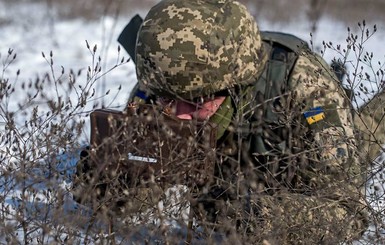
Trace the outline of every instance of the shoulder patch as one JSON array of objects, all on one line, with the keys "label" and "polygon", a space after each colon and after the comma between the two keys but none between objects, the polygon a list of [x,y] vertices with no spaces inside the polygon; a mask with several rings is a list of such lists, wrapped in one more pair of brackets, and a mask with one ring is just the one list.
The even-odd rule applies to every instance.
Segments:
[{"label": "shoulder patch", "polygon": [[312,130],[318,131],[331,127],[338,127],[342,125],[338,110],[336,106],[337,105],[331,104],[330,105],[320,106],[312,108],[304,112],[303,114],[308,124]]},{"label": "shoulder patch", "polygon": [[325,119],[325,115],[324,110],[322,107],[314,107],[316,108],[312,108],[309,110],[304,112],[303,114],[309,125],[310,125],[317,122]]}]

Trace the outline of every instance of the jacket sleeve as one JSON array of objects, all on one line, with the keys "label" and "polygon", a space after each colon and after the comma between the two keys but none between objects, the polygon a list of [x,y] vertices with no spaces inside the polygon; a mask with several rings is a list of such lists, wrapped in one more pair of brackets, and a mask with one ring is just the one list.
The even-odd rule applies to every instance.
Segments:
[{"label": "jacket sleeve", "polygon": [[[258,198],[258,204],[263,218],[266,222],[264,228],[267,233],[267,240],[283,240],[288,243],[295,244],[337,244],[338,242],[356,239],[367,229],[367,223],[365,205],[365,200],[362,190],[364,185],[363,178],[363,172],[356,154],[356,143],[353,132],[353,127],[350,112],[350,106],[345,98],[342,90],[323,59],[313,54],[301,54],[298,59],[290,76],[291,96],[294,102],[294,106],[300,111],[298,116],[303,116],[302,120],[312,135],[312,141],[308,145],[308,151],[315,150],[319,159],[300,173],[307,179],[307,191],[303,193],[289,191],[279,191],[272,195],[263,196]],[[318,118],[309,118],[311,125],[305,120],[304,113],[318,107],[324,111],[324,117]]]},{"label": "jacket sleeve", "polygon": [[383,89],[377,94],[367,103],[361,106],[357,112],[354,116],[354,124],[358,132],[358,139],[360,143],[362,152],[360,152],[362,156],[368,158],[372,162],[378,157],[383,150],[383,146],[385,143],[385,124],[383,107],[385,96],[385,90]]}]

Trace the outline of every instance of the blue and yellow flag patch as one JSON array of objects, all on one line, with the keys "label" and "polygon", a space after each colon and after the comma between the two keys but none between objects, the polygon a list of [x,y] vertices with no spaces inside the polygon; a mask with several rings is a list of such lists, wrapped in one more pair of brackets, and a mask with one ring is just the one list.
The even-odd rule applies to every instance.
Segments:
[{"label": "blue and yellow flag patch", "polygon": [[323,108],[321,107],[314,107],[316,108],[311,108],[310,110],[303,113],[303,114],[309,125],[310,125],[317,122],[325,119],[325,113]]},{"label": "blue and yellow flag patch", "polygon": [[140,90],[138,90],[135,94],[134,99],[133,97],[133,102],[138,104],[142,104],[145,103],[145,102],[147,98],[147,96],[145,92]]}]

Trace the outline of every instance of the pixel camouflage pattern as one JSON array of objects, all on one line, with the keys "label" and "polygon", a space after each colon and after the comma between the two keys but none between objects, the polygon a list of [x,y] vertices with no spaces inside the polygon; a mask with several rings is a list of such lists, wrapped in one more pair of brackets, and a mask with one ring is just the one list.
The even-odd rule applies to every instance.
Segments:
[{"label": "pixel camouflage pattern", "polygon": [[258,28],[253,18],[246,10],[244,6],[234,1],[162,1],[151,9],[144,21],[139,34],[137,45],[137,72],[138,78],[143,87],[155,94],[171,97],[179,96],[183,98],[188,99],[210,94],[238,84],[247,84],[253,82],[262,71],[266,58]]}]

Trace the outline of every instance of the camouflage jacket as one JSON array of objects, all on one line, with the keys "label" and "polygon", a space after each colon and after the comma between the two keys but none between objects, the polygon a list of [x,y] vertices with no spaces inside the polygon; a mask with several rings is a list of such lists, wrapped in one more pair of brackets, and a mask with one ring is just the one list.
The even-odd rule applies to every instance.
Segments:
[{"label": "camouflage jacket", "polygon": [[[279,244],[316,244],[321,243],[330,244],[355,239],[360,236],[367,226],[364,197],[362,193],[363,184],[360,160],[356,154],[356,147],[349,101],[334,74],[322,58],[305,48],[296,51],[293,64],[288,66],[280,88],[274,88],[276,92],[273,97],[261,93],[260,85],[262,77],[252,85],[242,87],[238,90],[231,93],[236,109],[230,128],[218,143],[218,160],[216,173],[217,179],[214,189],[226,190],[226,194],[210,194],[213,199],[220,199],[224,202],[238,200],[241,204],[218,206],[220,202],[214,204],[217,219],[223,219],[241,220],[244,227],[256,235],[251,238],[254,242],[260,239]],[[265,81],[265,89],[271,87],[271,83]],[[137,92],[134,88],[131,98],[132,100]],[[264,71],[269,70],[269,62]],[[259,149],[262,144],[264,149]]]}]

